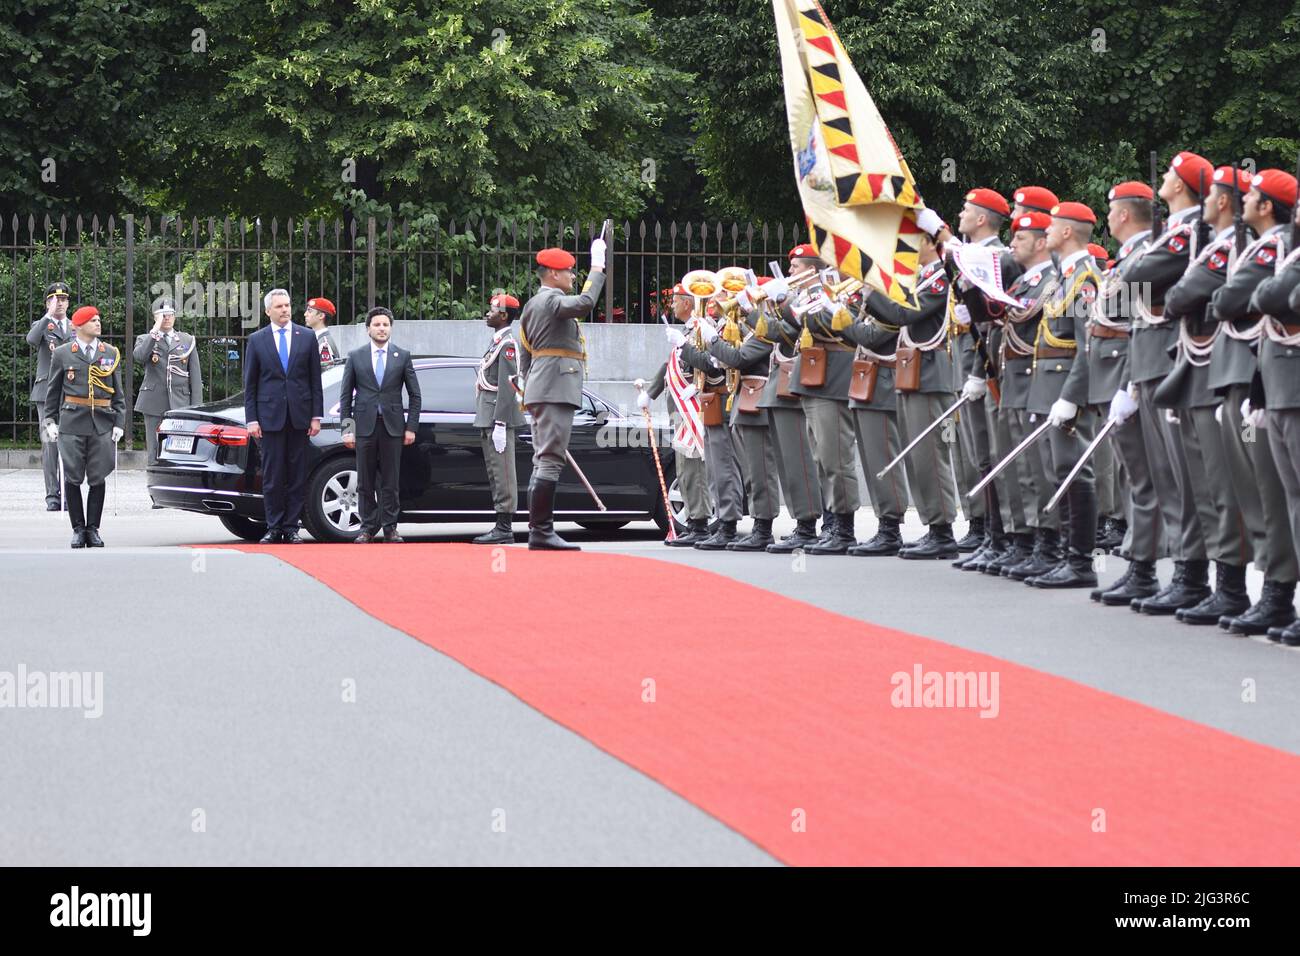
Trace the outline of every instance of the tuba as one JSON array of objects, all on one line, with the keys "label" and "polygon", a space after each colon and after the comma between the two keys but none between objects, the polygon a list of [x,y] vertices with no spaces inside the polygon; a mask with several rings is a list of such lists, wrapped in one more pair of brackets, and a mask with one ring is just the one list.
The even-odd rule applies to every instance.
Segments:
[{"label": "tuba", "polygon": [[[694,299],[693,319],[695,323],[694,336],[694,346],[702,353],[705,349],[699,323],[705,319],[707,303],[722,290],[722,281],[716,273],[703,269],[689,271],[682,279],[681,284]],[[698,369],[694,371],[693,380],[697,393],[702,395],[705,390],[705,373]]]}]

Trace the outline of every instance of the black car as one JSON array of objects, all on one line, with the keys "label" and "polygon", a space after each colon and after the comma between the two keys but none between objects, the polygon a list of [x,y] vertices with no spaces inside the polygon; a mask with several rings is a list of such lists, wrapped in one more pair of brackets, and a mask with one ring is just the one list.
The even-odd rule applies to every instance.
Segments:
[{"label": "black car", "polygon": [[[401,522],[493,522],[495,517],[478,428],[473,426],[477,359],[419,356],[414,362],[422,393],[420,424],[414,445],[403,447],[399,483]],[[160,425],[160,460],[147,469],[148,491],[156,505],[215,515],[236,536],[253,542],[266,533],[258,445],[247,432],[242,394],[224,400],[169,412]],[[654,520],[664,532],[682,508],[676,487],[671,487],[672,518],[666,511],[643,421],[622,417],[611,404],[584,390],[582,407],[575,413],[570,450],[609,510],[601,512],[570,467],[564,469],[557,492],[554,519],[573,521],[585,528],[613,530],[633,521]],[[308,476],[303,521],[311,535],[320,541],[347,542],[361,531],[355,453],[343,445],[338,411],[343,362],[323,369],[324,416],[320,433],[310,440],[307,452]],[[527,492],[533,451],[528,417],[516,444],[520,510],[515,520],[527,521]],[[674,483],[673,460],[666,429],[657,429],[665,482]]]}]

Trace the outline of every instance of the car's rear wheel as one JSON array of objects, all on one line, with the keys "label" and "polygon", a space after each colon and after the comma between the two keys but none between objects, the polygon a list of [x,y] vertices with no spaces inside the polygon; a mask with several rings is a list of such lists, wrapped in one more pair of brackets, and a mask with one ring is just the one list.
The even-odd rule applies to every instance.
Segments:
[{"label": "car's rear wheel", "polygon": [[621,520],[614,519],[610,520],[579,520],[575,522],[584,529],[595,531],[614,531],[620,529],[629,523],[629,520]]},{"label": "car's rear wheel", "polygon": [[265,522],[260,522],[239,515],[229,514],[223,514],[218,517],[225,529],[243,541],[257,542],[265,535],[267,530]]},{"label": "car's rear wheel", "polygon": [[353,541],[361,531],[361,521],[359,511],[359,479],[354,455],[345,455],[328,460],[312,475],[307,484],[303,519],[307,529],[314,538],[323,542],[345,543]]}]

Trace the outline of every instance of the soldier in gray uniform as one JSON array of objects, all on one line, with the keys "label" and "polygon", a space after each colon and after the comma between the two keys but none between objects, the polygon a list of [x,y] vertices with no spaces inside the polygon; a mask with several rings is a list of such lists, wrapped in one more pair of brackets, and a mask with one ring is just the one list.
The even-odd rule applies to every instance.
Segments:
[{"label": "soldier in gray uniform", "polygon": [[496,523],[493,529],[473,539],[476,544],[514,543],[512,524],[517,508],[516,437],[518,429],[523,423],[523,415],[510,378],[517,373],[517,344],[511,333],[511,323],[520,317],[521,306],[516,298],[502,291],[492,296],[484,321],[493,331],[491,342],[477,369],[475,426],[480,429],[481,443],[496,515]]},{"label": "soldier in gray uniform", "polygon": [[[1274,275],[1262,280],[1252,296],[1251,308],[1266,317],[1259,350],[1259,368],[1266,412],[1258,407],[1261,398],[1253,396],[1246,410],[1250,424],[1257,429],[1263,428],[1284,489],[1293,546],[1300,548],[1300,245],[1294,245],[1285,257],[1277,260]],[[1292,594],[1275,594],[1273,610],[1276,621],[1267,632],[1269,638],[1293,646],[1300,646],[1300,624],[1295,615]],[[1270,191],[1293,201],[1292,242],[1300,229],[1300,205],[1295,205],[1296,189],[1294,181],[1288,194],[1278,185]]]},{"label": "soldier in gray uniform", "polygon": [[1254,291],[1264,279],[1273,275],[1278,262],[1288,253],[1285,246],[1297,184],[1291,174],[1271,168],[1240,184],[1245,194],[1241,207],[1245,224],[1260,236],[1229,263],[1227,278],[1211,299],[1211,310],[1221,324],[1210,363],[1210,386],[1223,396],[1220,425],[1229,476],[1254,546],[1254,562],[1265,578],[1260,600],[1246,613],[1221,615],[1217,623],[1233,633],[1248,634],[1264,633],[1289,622],[1298,571],[1288,516],[1286,496],[1270,442],[1254,428],[1243,423],[1241,411],[1258,368],[1254,350],[1260,347],[1265,319],[1250,307]]},{"label": "soldier in gray uniform", "polygon": [[[30,393],[30,401],[36,406],[38,421],[42,413],[49,382],[51,358],[55,349],[72,339],[74,334],[67,315],[70,291],[66,283],[57,280],[47,287],[45,295],[45,312],[32,325],[26,337],[27,343],[37,351],[37,372]],[[46,511],[60,511],[59,452],[54,442],[42,441],[42,466],[44,475]]]},{"label": "soldier in gray uniform", "polygon": [[[687,426],[678,422],[673,439],[675,472],[687,519],[687,532],[664,542],[668,547],[691,547],[709,537],[708,530],[710,504],[702,443],[698,449],[686,436]],[[674,350],[669,359],[664,362],[645,391],[645,404],[640,407],[648,408],[650,400],[657,399],[668,387],[668,361],[674,361],[683,380],[689,381],[690,370],[681,359],[679,350]],[[674,317],[681,322],[689,321],[693,308],[693,299],[679,283],[673,290],[671,309]],[[676,415],[683,420],[687,412],[678,405],[674,395],[673,404]],[[643,400],[638,395],[638,405]]]},{"label": "soldier in gray uniform", "polygon": [[304,322],[315,334],[323,365],[338,361],[343,358],[332,335],[328,330],[328,320],[335,318],[336,308],[328,298],[316,297],[308,300],[304,314]]},{"label": "soldier in gray uniform", "polygon": [[556,488],[564,465],[575,411],[581,406],[586,352],[578,318],[591,312],[604,285],[605,241],[598,237],[591,245],[592,270],[580,294],[572,295],[574,256],[559,248],[543,249],[536,257],[541,287],[522,309],[519,340],[524,350],[520,356],[520,369],[525,378],[523,403],[533,417],[532,434],[534,452],[529,493],[530,527],[529,550],[579,550],[578,546],[564,541],[554,532],[553,517]]},{"label": "soldier in gray uniform", "polygon": [[773,340],[757,333],[755,323],[764,318],[761,311],[745,307],[747,296],[736,304],[744,316],[744,325],[719,334],[707,325],[702,327],[708,353],[727,369],[728,387],[729,424],[750,491],[750,513],[755,521],[750,534],[727,543],[727,551],[762,551],[774,543],[772,525],[780,510],[780,494],[776,448],[771,439],[768,415],[758,404],[768,380]]},{"label": "soldier in gray uniform", "polygon": [[1216,231],[1213,240],[1200,249],[1183,276],[1165,295],[1165,314],[1180,323],[1175,366],[1153,398],[1157,407],[1173,409],[1177,419],[1171,431],[1179,454],[1185,461],[1188,481],[1177,489],[1184,499],[1183,510],[1194,513],[1203,535],[1206,557],[1216,562],[1217,586],[1212,593],[1207,586],[1202,600],[1173,609],[1177,619],[1191,624],[1215,624],[1222,615],[1238,615],[1250,606],[1245,584],[1246,567],[1254,547],[1247,533],[1242,508],[1232,483],[1216,417],[1219,400],[1211,388],[1211,354],[1219,331],[1210,306],[1211,297],[1224,281],[1233,243],[1231,192],[1217,187],[1208,197],[1205,220]]},{"label": "soldier in gray uniform", "polygon": [[[1185,151],[1175,156],[1161,183],[1159,195],[1168,205],[1169,219],[1163,234],[1133,254],[1134,260],[1126,272],[1133,313],[1129,357],[1131,391],[1136,391],[1138,421],[1142,431],[1146,475],[1141,475],[1141,461],[1129,462],[1132,483],[1151,482],[1160,508],[1160,527],[1134,528],[1130,547],[1134,562],[1143,561],[1131,582],[1141,585],[1159,584],[1155,577],[1155,558],[1167,554],[1174,558],[1175,571],[1169,585],[1148,596],[1135,595],[1128,604],[1140,613],[1149,603],[1155,613],[1175,613],[1179,608],[1191,606],[1208,596],[1208,563],[1199,518],[1192,502],[1185,502],[1178,489],[1191,483],[1182,443],[1175,436],[1175,427],[1166,420],[1165,410],[1156,406],[1154,394],[1173,368],[1172,353],[1178,339],[1179,324],[1165,315],[1165,294],[1184,275],[1200,226],[1198,215],[1202,181],[1207,192],[1212,181],[1213,166],[1201,156]],[[1160,532],[1157,541],[1143,541],[1143,534]],[[1103,592],[1102,603],[1119,603],[1115,598],[1108,600]],[[1148,569],[1146,556],[1152,555]]]},{"label": "soldier in gray uniform", "polygon": [[[125,394],[122,383],[119,350],[99,338],[102,328],[97,308],[83,305],[71,317],[76,338],[58,347],[51,357],[49,386],[44,404],[43,425],[47,440],[57,441],[64,474],[64,493],[73,530],[71,548],[104,547],[99,531],[105,497],[107,476],[115,470],[116,444],[125,432]],[[83,505],[81,486],[84,481],[89,483],[88,495]]]},{"label": "soldier in gray uniform", "polygon": [[[1091,317],[1087,347],[1090,398],[1115,424],[1109,437],[1118,463],[1129,476],[1126,506],[1130,520],[1126,536],[1130,558],[1125,574],[1119,580],[1091,591],[1090,599],[1110,605],[1127,605],[1133,598],[1151,596],[1158,588],[1154,576],[1155,546],[1160,525],[1159,508],[1147,465],[1140,423],[1135,416],[1137,405],[1128,388],[1133,293],[1126,276],[1144,242],[1150,239],[1154,216],[1154,192],[1148,184],[1132,181],[1118,184],[1109,191],[1108,230],[1120,243],[1113,265],[1104,278]],[[1133,552],[1133,539],[1140,539],[1149,552],[1139,556]]]},{"label": "soldier in gray uniform", "polygon": [[157,462],[159,454],[158,426],[169,410],[197,405],[203,402],[202,372],[194,336],[175,329],[175,309],[169,301],[163,300],[154,311],[154,325],[150,331],[137,336],[134,348],[134,360],[145,368],[143,378],[134,407],[144,418],[147,456],[150,463]]},{"label": "soldier in gray uniform", "polygon": [[[853,455],[855,437],[853,417],[848,406],[848,390],[855,347],[845,342],[841,330],[834,328],[834,310],[814,306],[803,313],[803,332],[789,379],[789,390],[799,397],[812,437],[812,454],[826,476],[825,505],[830,514],[817,541],[804,547],[809,554],[844,554],[856,543],[854,519],[861,502]],[[791,257],[792,279],[799,278],[821,266],[810,245],[794,249]],[[814,374],[821,378],[821,384],[812,384]],[[825,364],[820,370],[814,366],[818,359]]]}]

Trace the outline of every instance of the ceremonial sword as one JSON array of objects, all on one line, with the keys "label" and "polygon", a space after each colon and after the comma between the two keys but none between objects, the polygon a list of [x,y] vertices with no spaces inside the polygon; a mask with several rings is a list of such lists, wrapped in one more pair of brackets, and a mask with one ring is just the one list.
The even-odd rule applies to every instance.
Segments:
[{"label": "ceremonial sword", "polygon": [[1039,439],[1051,425],[1050,418],[1045,418],[1043,422],[999,462],[966,495],[969,500],[981,491],[1015,460],[1024,450]]},{"label": "ceremonial sword", "polygon": [[1082,469],[1084,465],[1106,437],[1119,423],[1117,419],[1110,418],[1105,424],[1091,443],[1086,448],[1077,462],[1045,507],[1044,512],[1051,512]]},{"label": "ceremonial sword", "polygon": [[891,461],[877,474],[877,478],[881,478],[898,464],[937,427],[946,419],[970,400],[968,397],[963,396],[950,406],[914,439]]}]

